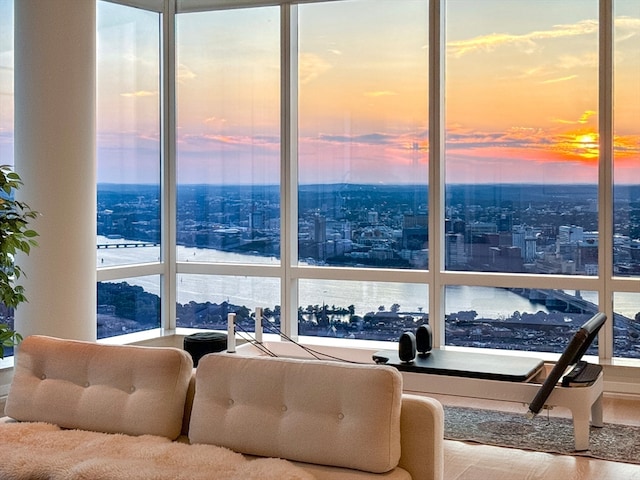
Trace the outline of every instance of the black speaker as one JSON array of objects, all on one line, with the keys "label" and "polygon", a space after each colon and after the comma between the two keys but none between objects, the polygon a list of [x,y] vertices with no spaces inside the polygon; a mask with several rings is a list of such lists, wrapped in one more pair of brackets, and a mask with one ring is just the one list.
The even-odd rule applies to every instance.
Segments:
[{"label": "black speaker", "polygon": [[416,339],[415,335],[411,332],[405,332],[400,336],[398,349],[399,359],[403,362],[408,363],[414,361],[416,354]]},{"label": "black speaker", "polygon": [[418,327],[415,334],[416,340],[416,348],[419,353],[424,355],[429,353],[432,349],[432,331],[430,325],[424,324]]}]

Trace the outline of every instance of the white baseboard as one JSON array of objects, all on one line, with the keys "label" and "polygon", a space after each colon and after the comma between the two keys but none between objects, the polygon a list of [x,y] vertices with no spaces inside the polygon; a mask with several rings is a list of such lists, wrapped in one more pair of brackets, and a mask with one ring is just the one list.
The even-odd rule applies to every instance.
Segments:
[{"label": "white baseboard", "polygon": [[623,396],[628,395],[632,396],[636,395],[640,395],[640,383],[634,382],[606,381],[605,379],[604,386],[604,390],[605,394],[613,396]]}]

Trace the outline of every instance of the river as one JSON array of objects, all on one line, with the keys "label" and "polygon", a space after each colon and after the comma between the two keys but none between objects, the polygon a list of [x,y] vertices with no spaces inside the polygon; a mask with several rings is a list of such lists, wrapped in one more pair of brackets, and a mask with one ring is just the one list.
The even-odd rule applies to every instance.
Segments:
[{"label": "river", "polygon": [[[299,285],[299,303],[304,309],[308,305],[326,305],[340,307],[354,306],[356,313],[362,315],[383,307],[388,311],[393,304],[399,304],[401,312],[428,312],[428,292],[426,284],[401,284],[389,282],[351,282],[336,280],[300,280]],[[177,301],[183,304],[193,301],[199,303],[207,302],[218,303],[225,301],[253,309],[258,306],[271,308],[280,302],[279,279],[273,278],[236,276],[188,275],[180,274],[177,279]],[[497,318],[508,317],[515,311],[533,313],[539,311],[548,312],[543,304],[535,304],[508,290],[489,287],[449,286],[446,290],[446,313],[475,310],[481,318]],[[214,262],[219,263],[271,264],[276,266],[280,261],[275,258],[247,255],[216,250],[177,246],[178,261]],[[104,248],[97,251],[97,266],[113,266],[157,261],[159,257],[159,247],[136,247],[132,248]],[[616,312],[632,319],[640,309],[640,293],[616,293]],[[126,279],[128,283],[142,286],[145,290],[155,294],[159,294],[159,280],[157,276]],[[581,291],[582,297],[596,303],[598,293]],[[124,240],[111,240],[98,236],[98,244],[125,242]]]}]

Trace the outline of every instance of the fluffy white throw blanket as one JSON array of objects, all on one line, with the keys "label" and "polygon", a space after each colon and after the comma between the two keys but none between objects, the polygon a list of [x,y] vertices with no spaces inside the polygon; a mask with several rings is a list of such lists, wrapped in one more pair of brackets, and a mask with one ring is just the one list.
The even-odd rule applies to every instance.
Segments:
[{"label": "fluffy white throw blanket", "polygon": [[120,434],[108,434],[78,430],[62,430],[53,424],[35,423],[8,423],[0,426],[0,479],[5,480],[200,480],[208,479],[223,480],[313,480],[314,477],[286,460],[269,458],[249,459],[228,449],[211,445],[191,445],[174,442],[162,437],[148,435],[136,437]]}]

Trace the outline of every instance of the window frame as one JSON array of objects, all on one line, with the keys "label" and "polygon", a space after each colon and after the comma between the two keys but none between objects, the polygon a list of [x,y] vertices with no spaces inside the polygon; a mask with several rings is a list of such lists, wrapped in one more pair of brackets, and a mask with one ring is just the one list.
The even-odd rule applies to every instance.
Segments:
[{"label": "window frame", "polygon": [[[284,317],[293,320],[283,323],[284,332],[291,337],[297,337],[297,280],[330,279],[411,283],[427,283],[429,291],[429,314],[434,334],[434,348],[444,346],[444,291],[446,286],[462,285],[467,286],[508,287],[516,286],[527,288],[586,290],[598,292],[600,308],[609,318],[613,318],[613,292],[640,292],[640,278],[613,276],[613,114],[613,0],[599,0],[599,46],[598,75],[599,140],[600,156],[598,169],[599,275],[594,277],[554,275],[459,272],[445,271],[445,237],[440,225],[444,225],[444,100],[445,0],[429,0],[429,50],[429,232],[440,232],[429,236],[429,265],[427,270],[415,270],[314,267],[298,265],[297,232],[297,94],[298,4],[343,1],[333,0],[103,0],[161,12],[162,18],[162,102],[161,113],[163,137],[162,166],[162,219],[163,225],[161,261],[156,264],[106,268],[98,268],[98,281],[153,274],[161,274],[162,329],[174,334],[176,326],[176,274],[239,275],[277,277],[281,280],[281,304]],[[281,265],[234,265],[175,262],[176,196],[175,84],[175,19],[181,13],[234,8],[245,8],[280,5],[281,17]],[[609,321],[602,330],[599,342],[599,358],[602,363],[623,364],[633,363],[633,359],[613,358],[613,322]]]}]

